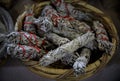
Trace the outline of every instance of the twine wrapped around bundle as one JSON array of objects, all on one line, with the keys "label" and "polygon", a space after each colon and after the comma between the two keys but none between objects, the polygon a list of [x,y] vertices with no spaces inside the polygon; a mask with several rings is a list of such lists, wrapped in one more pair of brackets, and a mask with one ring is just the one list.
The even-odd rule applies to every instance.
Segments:
[{"label": "twine wrapped around bundle", "polygon": [[[75,5],[75,7],[79,9],[80,8],[84,11],[93,13],[93,14],[97,16],[95,17],[101,21],[101,22],[105,24],[105,29],[109,31],[108,32],[111,38],[111,41],[114,46],[109,53],[111,53],[111,56],[110,56],[107,54],[102,54],[102,56],[94,62],[90,64],[88,64],[88,65],[85,69],[86,73],[83,75],[81,75],[77,77],[74,76],[73,71],[74,70],[69,69],[65,69],[65,67],[61,69],[62,68],[56,68],[58,65],[59,67],[59,62],[57,62],[55,67],[51,66],[51,65],[47,67],[43,67],[38,64],[38,61],[33,61],[31,60],[27,61],[23,61],[27,66],[28,64],[29,69],[35,73],[40,74],[38,75],[54,79],[61,80],[61,81],[68,80],[74,80],[72,81],[83,79],[88,77],[92,75],[105,65],[111,58],[115,53],[118,42],[118,37],[116,29],[114,25],[110,19],[103,14],[104,13],[94,7],[84,2],[74,0],[76,1],[73,2],[69,0],[70,1],[66,1],[68,2],[74,5]],[[39,14],[46,5],[50,4],[50,2],[42,2],[39,4],[37,4],[33,6],[32,7],[35,17],[38,17]],[[20,15],[17,20],[15,28],[17,31],[22,29],[22,28],[24,24],[24,20],[26,12],[22,12],[24,13]],[[68,41],[70,41],[68,40],[66,41],[64,42],[66,43]],[[54,43],[58,44],[60,43],[56,42]],[[79,62],[79,59],[78,60]]]}]

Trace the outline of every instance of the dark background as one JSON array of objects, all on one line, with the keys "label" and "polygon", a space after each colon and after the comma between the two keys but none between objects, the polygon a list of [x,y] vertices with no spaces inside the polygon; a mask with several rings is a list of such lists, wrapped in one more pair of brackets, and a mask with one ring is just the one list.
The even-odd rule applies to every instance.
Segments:
[{"label": "dark background", "polygon": [[[13,59],[9,58],[6,63],[6,64],[1,67],[0,70],[0,81],[53,81],[55,80],[48,79],[41,77],[36,74],[35,74],[28,70],[28,68],[26,68],[26,66],[22,64],[19,60],[15,59]],[[120,81],[120,56],[119,49],[120,51],[119,47],[118,50],[109,63],[100,71],[96,73],[96,74],[89,78],[82,80],[80,81]],[[118,0],[86,0],[88,3],[100,9],[101,10],[110,17],[113,21],[118,31],[118,32],[120,36],[120,17],[119,13],[120,15],[120,10],[119,5],[120,7],[120,1]],[[24,11],[24,6],[22,5],[32,4],[37,2],[30,0],[13,0],[12,5],[8,8],[7,6],[6,8],[10,13],[11,14],[14,21],[15,22],[18,15]],[[39,3],[39,0],[38,1]]]}]

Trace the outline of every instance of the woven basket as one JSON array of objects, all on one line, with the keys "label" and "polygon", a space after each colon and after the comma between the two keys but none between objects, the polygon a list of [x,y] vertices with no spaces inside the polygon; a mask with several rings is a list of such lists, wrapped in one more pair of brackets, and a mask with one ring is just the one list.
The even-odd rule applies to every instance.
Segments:
[{"label": "woven basket", "polygon": [[[94,62],[89,64],[88,65],[85,69],[86,73],[77,77],[74,76],[73,71],[72,69],[65,69],[50,67],[51,66],[45,67],[39,66],[37,61],[23,61],[31,71],[39,75],[44,77],[49,78],[55,79],[61,81],[75,81],[83,79],[89,77],[94,74],[102,68],[103,68],[104,65],[106,65],[113,55],[114,55],[118,45],[118,37],[116,29],[112,21],[106,16],[105,16],[103,12],[96,8],[90,5],[85,2],[82,2],[78,0],[79,1],[73,1],[73,2],[69,0],[67,2],[71,3],[72,4],[78,8],[80,8],[88,12],[94,13],[97,17],[99,17],[100,20],[104,22],[103,23],[107,26],[105,26],[107,31],[109,32],[111,39],[112,42],[114,46],[111,51],[111,55],[107,54],[102,54],[102,56]],[[35,15],[36,17],[39,14],[44,7],[46,5],[50,3],[49,1],[45,1],[47,2],[42,2],[33,6],[32,8],[33,8]],[[17,29],[15,30],[21,30],[21,29],[23,25],[23,21],[25,17],[25,12],[23,12],[18,18],[16,24],[15,28]]]}]

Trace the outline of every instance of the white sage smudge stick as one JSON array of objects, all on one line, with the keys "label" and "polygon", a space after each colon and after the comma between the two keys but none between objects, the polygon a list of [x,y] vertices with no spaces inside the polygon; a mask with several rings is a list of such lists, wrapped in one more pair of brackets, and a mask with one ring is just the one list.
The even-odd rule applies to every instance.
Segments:
[{"label": "white sage smudge stick", "polygon": [[12,56],[20,59],[32,59],[38,57],[36,56],[40,56],[40,49],[35,47],[23,45],[12,44],[8,44],[7,47],[7,53]]},{"label": "white sage smudge stick", "polygon": [[88,23],[77,21],[79,20],[74,20],[70,21],[70,23],[74,29],[78,30],[80,34],[82,33],[83,34],[89,31],[91,31],[91,27],[88,25],[86,24]]},{"label": "white sage smudge stick", "polygon": [[[64,44],[68,42],[70,42],[70,40],[66,38],[61,37],[58,35],[54,33],[49,33],[47,34],[46,35],[47,39],[51,41],[53,42],[51,43],[55,43],[54,44],[59,46]],[[80,55],[79,54],[78,55],[76,51],[74,54],[68,54],[61,59],[62,63],[66,65],[71,65],[72,66],[75,61]]]},{"label": "white sage smudge stick", "polygon": [[44,39],[39,37],[34,34],[32,34],[25,32],[12,32],[6,36],[8,44],[9,43],[20,44],[25,45],[36,46],[40,47],[42,44],[44,40]]},{"label": "white sage smudge stick", "polygon": [[91,51],[89,49],[85,48],[83,49],[82,50],[80,54],[80,57],[77,58],[73,65],[74,73],[77,77],[79,75],[85,73],[85,70],[83,70],[87,67],[86,66],[88,63],[90,59]]},{"label": "white sage smudge stick", "polygon": [[[62,20],[68,20],[66,21],[74,20],[74,18],[72,17],[64,17],[59,15],[59,13],[51,6],[49,5],[45,7],[42,12],[41,16],[44,17],[49,17],[52,21],[53,24],[56,28],[56,26],[59,27],[58,24],[59,21]],[[66,23],[68,23],[67,21]],[[70,24],[69,23],[69,25],[70,25]]]},{"label": "white sage smudge stick", "polygon": [[49,5],[45,7],[42,12],[41,15],[41,16],[45,17],[44,16],[48,17],[53,21],[53,25],[56,26],[58,21],[59,21],[60,17],[56,10],[51,6]]},{"label": "white sage smudge stick", "polygon": [[24,23],[23,30],[27,32],[36,34],[36,29],[34,24],[33,23],[35,19],[34,16],[33,10],[31,8],[27,8],[25,12],[26,12],[25,19]]},{"label": "white sage smudge stick", "polygon": [[110,51],[111,51],[113,45],[109,40],[109,38],[103,24],[98,21],[93,21],[93,28],[96,34],[96,39],[98,43],[98,47],[100,50],[104,50],[108,53]]},{"label": "white sage smudge stick", "polygon": [[[70,65],[75,67],[73,68],[75,71],[75,75],[81,74],[86,71],[84,71],[84,70],[90,58],[90,49],[84,48],[82,52],[79,54],[77,53],[79,52],[76,52],[73,54],[74,53],[68,54],[61,59],[62,63],[66,65]],[[53,33],[48,33],[47,36],[48,40],[51,40],[54,44],[58,45],[62,45],[68,42],[69,42],[68,39],[61,37]]]},{"label": "white sage smudge stick", "polygon": [[52,20],[48,17],[39,17],[37,20],[36,18],[34,22],[33,22],[37,27],[38,34],[40,35],[40,36],[45,34],[46,33],[51,31],[53,27],[53,25]]},{"label": "white sage smudge stick", "polygon": [[40,65],[44,66],[48,66],[49,64],[53,63],[58,60],[65,56],[66,55],[72,53],[78,49],[79,48],[80,48],[84,46],[91,41],[95,39],[94,34],[91,32],[87,32],[87,33],[81,36],[80,36],[73,40],[63,45],[62,45],[56,49],[49,52],[41,58],[39,62],[40,64]]},{"label": "white sage smudge stick", "polygon": [[59,46],[64,44],[68,42],[70,42],[70,40],[64,37],[60,37],[60,36],[54,33],[49,33],[47,34],[46,35],[47,39],[50,41],[52,41],[52,43]]},{"label": "white sage smudge stick", "polygon": [[88,13],[75,9],[75,7],[70,4],[69,4],[65,2],[63,1],[65,0],[51,0],[52,4],[54,5],[61,16],[71,16],[78,20],[84,20],[91,21],[92,19],[92,15],[89,13]]},{"label": "white sage smudge stick", "polygon": [[[55,33],[68,38],[72,40],[73,39],[80,36],[82,34],[77,33],[77,31],[73,29],[68,28],[70,27],[64,26],[64,24],[62,24],[63,19],[62,21],[59,22],[60,23],[61,22],[61,24],[57,24],[60,26],[58,27],[53,27],[53,30],[51,30]],[[66,23],[66,25],[67,25],[67,24]]]},{"label": "white sage smudge stick", "polygon": [[80,57],[80,54],[77,52],[73,53],[75,54],[68,54],[62,58],[61,57],[61,61],[63,64],[73,66],[73,65],[76,60],[76,59]]}]

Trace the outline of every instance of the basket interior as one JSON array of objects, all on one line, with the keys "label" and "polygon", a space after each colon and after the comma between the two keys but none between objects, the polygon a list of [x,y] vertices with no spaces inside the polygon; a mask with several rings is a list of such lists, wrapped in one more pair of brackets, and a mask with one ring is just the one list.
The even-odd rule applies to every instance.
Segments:
[{"label": "basket interior", "polygon": [[[108,36],[111,42],[113,42],[112,38],[113,39],[115,39],[116,41],[117,36],[116,35],[116,31],[111,28],[113,26],[108,25],[111,23],[109,23],[103,18],[107,16],[106,15],[99,13],[96,11],[92,11],[94,10],[85,7],[85,5],[83,6],[73,2],[71,3],[74,7],[75,5],[75,8],[85,12],[88,12],[92,14],[93,16],[94,14],[94,19],[92,20],[98,20],[103,23],[104,26],[108,34]],[[93,50],[95,51],[92,51],[91,57],[88,65],[95,63],[98,59],[99,61],[101,57],[102,58],[105,52],[103,51],[97,50]],[[39,17],[40,13],[45,6],[51,3],[47,2],[43,2],[45,3],[41,3],[33,6],[33,9],[34,15],[36,18]],[[48,66],[50,68],[55,68],[64,69],[68,69],[73,68],[71,66],[67,66],[61,63],[61,61],[58,61]],[[24,14],[26,13],[24,13],[20,16],[23,16],[19,19],[18,17],[19,23],[18,21],[16,26],[18,26],[18,30],[21,30],[21,28],[23,24],[25,15]],[[92,26],[91,22],[88,22],[86,21],[87,24],[91,26]],[[39,59],[37,58],[35,59],[34,60],[34,61],[39,62]],[[80,51],[80,49],[77,50]],[[30,62],[32,62],[31,60]]]},{"label": "basket interior", "polygon": [[[72,3],[72,5],[76,7],[76,9],[82,10],[82,11],[91,13],[91,14],[95,16],[93,20],[98,20],[103,23],[103,26],[104,24],[106,31],[107,29],[108,36],[111,42],[112,42],[112,37],[113,39],[112,32],[112,31],[107,23],[102,17],[101,15],[94,12],[90,10],[85,8],[85,7],[75,4],[77,3]],[[89,64],[91,64],[95,62],[100,59],[105,52],[103,51],[98,50],[94,50],[93,52],[92,50],[92,54],[90,59]],[[69,66],[62,64],[62,63],[60,60],[48,66],[49,68],[53,68],[66,69],[70,69],[73,67]],[[38,5],[33,8],[35,15],[36,19],[38,17],[41,11],[46,5]],[[89,25],[92,26],[91,22],[84,21]],[[79,53],[81,50],[82,49],[78,49]],[[36,61],[40,60],[36,58],[35,61]],[[56,47],[55,45],[54,47]]]}]

